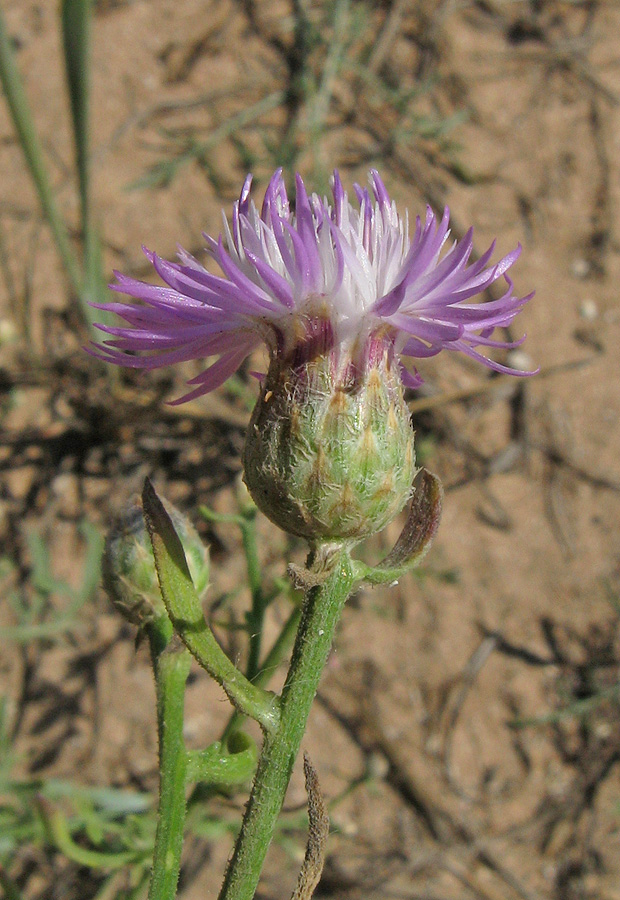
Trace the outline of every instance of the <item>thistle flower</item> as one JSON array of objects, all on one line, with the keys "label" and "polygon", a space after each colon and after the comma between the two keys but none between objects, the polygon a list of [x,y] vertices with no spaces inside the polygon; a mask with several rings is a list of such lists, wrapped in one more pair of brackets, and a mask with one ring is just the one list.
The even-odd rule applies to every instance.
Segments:
[{"label": "thistle flower", "polygon": [[[384,526],[405,504],[415,469],[413,437],[401,387],[418,387],[423,379],[403,366],[403,359],[432,357],[443,349],[459,351],[498,372],[525,375],[482,354],[486,348],[515,347],[523,341],[507,342],[490,338],[495,328],[508,326],[531,296],[516,297],[507,272],[520,255],[520,246],[491,266],[494,244],[474,263],[468,264],[473,247],[472,230],[441,254],[449,235],[449,209],[439,221],[429,207],[424,221],[417,217],[413,237],[375,169],[370,172],[371,191],[355,186],[357,208],[351,204],[336,171],[333,178],[333,202],[307,193],[302,179],[297,175],[295,212],[291,211],[280,169],[268,184],[260,213],[250,198],[251,176],[247,177],[233,211],[231,228],[224,219],[224,237],[206,237],[208,251],[224,275],[212,274],[182,248],[176,264],[144,250],[166,286],[155,286],[117,273],[113,289],[141,301],[140,305],[121,303],[105,304],[130,327],[97,326],[112,337],[91,351],[106,361],[126,366],[149,369],[187,360],[218,357],[189,383],[193,389],[173,402],[179,404],[213,390],[231,376],[262,341],[269,348],[270,364],[250,426],[244,460],[246,481],[259,507],[288,531],[317,540],[356,538]],[[469,301],[503,277],[507,288],[502,298],[481,303]]]}]

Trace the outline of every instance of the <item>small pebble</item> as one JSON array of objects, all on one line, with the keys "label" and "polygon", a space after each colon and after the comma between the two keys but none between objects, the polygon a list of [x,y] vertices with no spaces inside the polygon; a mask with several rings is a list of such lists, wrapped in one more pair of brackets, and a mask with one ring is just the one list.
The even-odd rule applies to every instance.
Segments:
[{"label": "small pebble", "polygon": [[519,349],[515,349],[508,353],[507,361],[509,366],[520,371],[532,371],[535,367],[532,360],[527,353]]},{"label": "small pebble", "polygon": [[605,721],[600,721],[595,724],[593,730],[595,735],[598,739],[603,741],[608,739],[612,734],[612,727],[610,723]]},{"label": "small pebble", "polygon": [[359,826],[353,820],[348,817],[340,817],[340,815],[335,823],[339,832],[349,837],[355,837],[359,832]]},{"label": "small pebble", "polygon": [[383,753],[373,752],[368,756],[368,774],[373,778],[380,780],[384,780],[387,776],[389,772],[390,766],[389,762]]},{"label": "small pebble", "polygon": [[78,478],[73,474],[65,473],[57,476],[52,480],[51,485],[52,491],[59,503],[58,511],[63,517],[72,518],[77,518],[80,514],[81,509],[80,504],[80,490]]},{"label": "small pebble", "polygon": [[594,321],[598,316],[598,308],[596,302],[591,298],[585,298],[579,305],[579,313],[580,317],[587,321]]},{"label": "small pebble", "polygon": [[17,330],[14,323],[9,318],[0,318],[0,347],[11,342],[17,338]]},{"label": "small pebble", "polygon": [[15,500],[24,500],[32,488],[39,473],[38,467],[34,465],[25,465],[8,471],[5,476],[6,480],[6,484],[10,497]]},{"label": "small pebble", "polygon": [[587,260],[583,258],[576,258],[572,263],[570,269],[572,275],[577,278],[584,279],[590,274],[591,266]]}]

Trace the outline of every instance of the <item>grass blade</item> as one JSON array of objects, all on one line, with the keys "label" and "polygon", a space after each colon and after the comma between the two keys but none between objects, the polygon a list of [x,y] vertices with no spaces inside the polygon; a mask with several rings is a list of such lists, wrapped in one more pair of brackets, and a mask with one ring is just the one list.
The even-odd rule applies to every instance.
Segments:
[{"label": "grass blade", "polygon": [[92,0],[61,0],[61,21],[65,66],[72,120],[80,201],[84,259],[84,282],[81,293],[81,301],[85,317],[90,324],[96,319],[101,320],[101,312],[95,313],[88,303],[105,301],[105,294],[100,242],[92,214],[90,166],[90,96]]},{"label": "grass blade", "polygon": [[89,216],[89,115],[90,69],[90,21],[92,10],[91,0],[63,0],[61,7],[61,20],[66,72],[73,126],[73,130],[83,224],[87,223]]},{"label": "grass blade", "polygon": [[55,242],[65,270],[75,294],[79,297],[81,288],[81,275],[79,262],[70,243],[66,227],[58,209],[48,176],[41,145],[38,138],[6,26],[4,16],[0,7],[0,80],[7,100],[14,125],[45,216],[51,228]]}]

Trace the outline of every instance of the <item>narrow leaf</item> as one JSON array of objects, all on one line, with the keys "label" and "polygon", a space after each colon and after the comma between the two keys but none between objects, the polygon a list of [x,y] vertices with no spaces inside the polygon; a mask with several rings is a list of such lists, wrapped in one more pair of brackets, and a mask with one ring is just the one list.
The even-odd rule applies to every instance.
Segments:
[{"label": "narrow leaf", "polygon": [[90,82],[90,26],[92,10],[92,0],[62,0],[61,9],[61,20],[66,72],[73,126],[74,139],[84,226],[88,218],[89,180],[89,104]]},{"label": "narrow leaf", "polygon": [[83,240],[84,268],[84,281],[81,297],[84,312],[91,325],[95,318],[101,321],[101,313],[91,309],[90,302],[105,302],[105,295],[100,242],[92,212],[90,181],[90,132],[91,28],[93,0],[61,0],[61,21],[66,74],[72,119],[81,210],[81,224]]},{"label": "narrow leaf", "polygon": [[220,647],[204,617],[201,603],[192,582],[182,545],[169,516],[148,479],[146,479],[142,496],[145,520],[151,539],[157,572],[163,600],[176,632],[194,657],[224,689],[231,701],[241,712],[254,718],[265,731],[272,731],[278,723],[279,709],[275,696],[251,683],[231,661]]}]

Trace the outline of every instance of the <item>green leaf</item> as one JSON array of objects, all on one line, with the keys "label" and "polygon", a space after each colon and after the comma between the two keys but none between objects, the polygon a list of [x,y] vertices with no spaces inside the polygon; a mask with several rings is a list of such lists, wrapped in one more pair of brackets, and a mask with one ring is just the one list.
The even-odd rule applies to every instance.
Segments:
[{"label": "green leaf", "polygon": [[91,324],[96,319],[101,320],[101,312],[93,310],[89,304],[93,302],[106,302],[105,281],[103,277],[101,245],[92,213],[90,182],[90,72],[91,68],[90,37],[93,4],[92,0],[61,0],[61,20],[66,74],[72,119],[81,210],[81,223],[83,239],[84,269],[84,281],[80,295],[85,316]]},{"label": "green leaf", "polygon": [[224,689],[232,703],[243,713],[255,719],[266,732],[274,731],[279,718],[279,708],[276,696],[252,684],[230,660],[219,645],[204,617],[201,602],[192,582],[182,545],[169,516],[148,479],[146,479],[142,497],[145,520],[151,539],[156,567],[164,604],[175,630],[192,655]]},{"label": "green leaf", "polygon": [[144,813],[152,807],[153,799],[150,794],[109,787],[85,787],[74,782],[51,779],[45,781],[37,790],[49,799],[55,801],[67,798],[71,799],[84,798],[94,805],[107,817],[119,817]]},{"label": "green leaf", "polygon": [[90,82],[90,27],[92,8],[92,0],[61,0],[61,20],[66,72],[73,125],[73,129],[83,220],[84,226],[88,217],[89,182],[89,104]]}]

